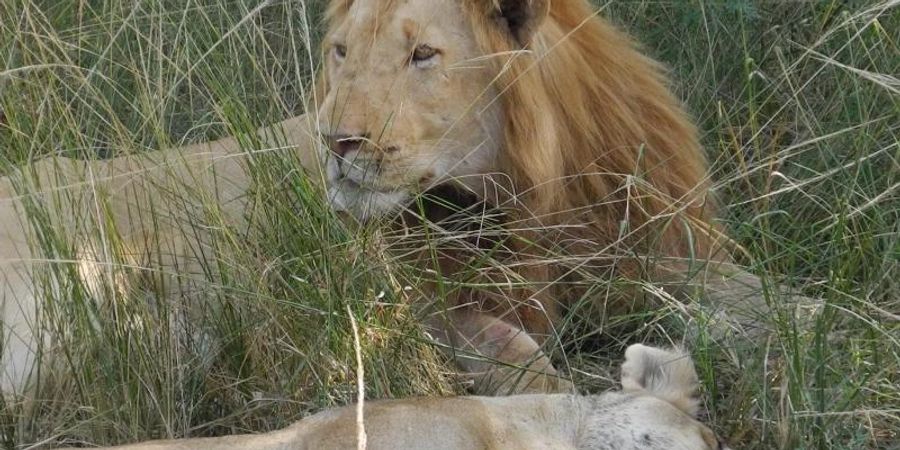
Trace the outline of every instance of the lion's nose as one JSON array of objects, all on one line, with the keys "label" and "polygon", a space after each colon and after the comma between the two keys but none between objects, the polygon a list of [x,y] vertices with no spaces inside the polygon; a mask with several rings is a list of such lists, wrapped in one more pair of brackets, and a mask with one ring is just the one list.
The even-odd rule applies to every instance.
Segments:
[{"label": "lion's nose", "polygon": [[367,142],[368,138],[366,135],[355,135],[338,134],[327,136],[327,141],[332,152],[340,158],[344,158],[347,153],[358,150]]}]

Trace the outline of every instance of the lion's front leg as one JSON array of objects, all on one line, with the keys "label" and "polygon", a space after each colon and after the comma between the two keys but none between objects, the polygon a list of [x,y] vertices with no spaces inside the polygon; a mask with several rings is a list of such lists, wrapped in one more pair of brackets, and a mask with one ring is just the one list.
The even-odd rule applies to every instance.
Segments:
[{"label": "lion's front leg", "polygon": [[430,321],[431,331],[439,341],[449,347],[459,367],[472,379],[474,393],[482,395],[504,395],[528,393],[542,393],[573,392],[573,385],[569,380],[560,376],[550,360],[537,343],[527,332],[498,318],[480,312],[464,310],[437,315]]}]

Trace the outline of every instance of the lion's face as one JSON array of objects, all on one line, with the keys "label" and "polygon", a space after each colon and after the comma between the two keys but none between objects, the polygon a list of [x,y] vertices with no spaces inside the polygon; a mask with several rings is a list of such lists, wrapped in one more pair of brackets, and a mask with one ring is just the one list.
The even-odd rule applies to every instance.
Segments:
[{"label": "lion's face", "polygon": [[327,163],[329,194],[334,208],[365,219],[395,210],[409,200],[412,193],[452,179],[477,189],[483,183],[478,175],[492,171],[501,133],[501,108],[493,100],[496,96],[489,67],[478,47],[471,23],[460,2],[425,0],[387,1],[383,0],[354,0],[346,10],[335,13],[325,42],[327,92],[319,110],[320,129],[327,135],[332,152]]}]

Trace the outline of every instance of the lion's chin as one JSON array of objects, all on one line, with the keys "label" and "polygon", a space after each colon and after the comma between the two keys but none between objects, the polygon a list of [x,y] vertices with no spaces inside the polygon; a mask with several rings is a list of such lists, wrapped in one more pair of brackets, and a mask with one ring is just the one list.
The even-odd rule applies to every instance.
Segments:
[{"label": "lion's chin", "polygon": [[354,182],[343,178],[331,185],[328,190],[328,198],[330,206],[336,211],[346,213],[361,221],[365,221],[384,216],[398,210],[406,203],[410,196],[407,191],[378,191],[365,188]]}]

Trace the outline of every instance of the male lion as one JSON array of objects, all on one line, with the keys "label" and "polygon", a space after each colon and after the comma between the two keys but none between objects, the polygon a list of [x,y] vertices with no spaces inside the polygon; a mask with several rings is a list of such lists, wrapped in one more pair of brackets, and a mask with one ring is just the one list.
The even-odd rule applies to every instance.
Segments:
[{"label": "male lion", "polygon": [[[695,419],[698,408],[697,377],[690,356],[636,344],[627,349],[621,377],[623,392],[612,392],[591,396],[556,394],[538,394],[503,397],[426,398],[382,401],[365,404],[363,415],[367,446],[369,450],[388,449],[527,449],[664,450],[721,450],[726,448],[709,428]],[[350,406],[318,413],[282,430],[265,434],[147,442],[115,448],[125,450],[162,450],[311,449],[322,450],[358,448],[359,431],[356,407]]]},{"label": "male lion", "polygon": [[[639,306],[640,289],[623,290],[619,294],[593,293],[577,280],[583,276],[653,281],[681,291],[690,284],[704,287],[718,310],[746,325],[753,313],[765,313],[758,279],[731,267],[710,191],[707,167],[694,126],[668,89],[660,65],[639,53],[634,42],[598,16],[587,0],[332,0],[327,16],[325,68],[320,80],[319,128],[327,133],[333,156],[326,164],[332,205],[362,220],[388,215],[413,204],[403,216],[403,224],[426,224],[446,245],[420,252],[420,263],[449,280],[496,287],[492,290],[457,289],[451,296],[451,312],[438,314],[433,324],[438,338],[502,364],[474,363],[469,354],[457,359],[464,368],[478,375],[476,390],[566,390],[537,344],[552,333],[564,307],[586,297],[607,309]],[[532,368],[528,375],[515,374],[505,364]]]}]

